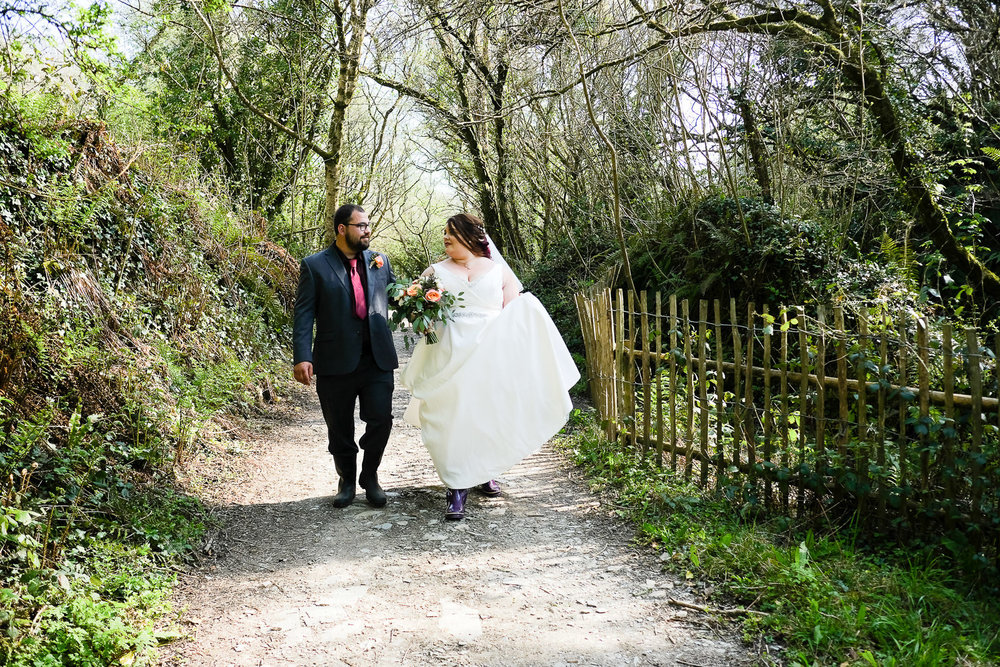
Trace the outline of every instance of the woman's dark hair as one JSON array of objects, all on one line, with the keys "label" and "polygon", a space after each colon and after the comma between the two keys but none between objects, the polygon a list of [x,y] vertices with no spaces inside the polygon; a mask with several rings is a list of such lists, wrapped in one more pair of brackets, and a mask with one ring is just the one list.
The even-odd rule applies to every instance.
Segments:
[{"label": "woman's dark hair", "polygon": [[339,230],[339,225],[346,225],[351,223],[352,217],[354,212],[357,211],[364,213],[364,209],[359,205],[355,204],[342,204],[336,211],[334,215],[334,230]]},{"label": "woman's dark hair", "polygon": [[481,220],[471,214],[461,213],[448,218],[446,222],[446,229],[454,236],[467,248],[474,254],[490,258],[491,253],[487,239],[485,228]]}]

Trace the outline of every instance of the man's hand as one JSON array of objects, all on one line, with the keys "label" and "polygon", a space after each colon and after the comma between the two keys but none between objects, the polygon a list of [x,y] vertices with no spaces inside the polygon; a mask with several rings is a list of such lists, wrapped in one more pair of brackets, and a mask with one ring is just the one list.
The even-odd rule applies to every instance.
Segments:
[{"label": "man's hand", "polygon": [[305,385],[310,385],[313,374],[313,366],[311,362],[304,361],[294,365],[294,376],[296,380]]}]

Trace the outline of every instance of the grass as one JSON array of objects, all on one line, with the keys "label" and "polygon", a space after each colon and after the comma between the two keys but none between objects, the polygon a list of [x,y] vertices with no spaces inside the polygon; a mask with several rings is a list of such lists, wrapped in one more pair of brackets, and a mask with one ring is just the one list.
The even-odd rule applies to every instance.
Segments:
[{"label": "grass", "polygon": [[961,569],[929,548],[877,541],[854,531],[811,530],[783,516],[744,518],[730,501],[692,485],[670,471],[656,466],[652,458],[615,443],[607,442],[589,414],[575,412],[571,428],[558,442],[588,474],[592,489],[613,495],[618,513],[637,524],[637,540],[669,556],[662,560],[664,567],[690,580],[711,583],[710,605],[729,608],[735,604],[764,613],[747,615],[742,622],[743,637],[749,644],[785,646],[783,660],[790,665],[877,665],[881,666],[986,665],[1000,661],[1000,601],[963,577]]}]

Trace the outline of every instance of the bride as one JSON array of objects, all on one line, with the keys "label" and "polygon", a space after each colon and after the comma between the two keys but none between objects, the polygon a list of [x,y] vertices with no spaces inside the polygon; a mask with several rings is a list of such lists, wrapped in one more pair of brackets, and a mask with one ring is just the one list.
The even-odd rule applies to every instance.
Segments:
[{"label": "bride", "polygon": [[448,218],[444,232],[446,259],[429,267],[423,275],[435,275],[443,288],[463,298],[453,321],[440,325],[439,343],[419,342],[400,380],[414,396],[403,418],[421,429],[422,439],[447,490],[446,519],[462,520],[470,487],[489,497],[502,493],[495,478],[536,450],[562,427],[572,406],[567,392],[580,376],[559,333],[541,303],[531,294],[520,294],[521,284],[488,239],[481,221],[466,213]]}]

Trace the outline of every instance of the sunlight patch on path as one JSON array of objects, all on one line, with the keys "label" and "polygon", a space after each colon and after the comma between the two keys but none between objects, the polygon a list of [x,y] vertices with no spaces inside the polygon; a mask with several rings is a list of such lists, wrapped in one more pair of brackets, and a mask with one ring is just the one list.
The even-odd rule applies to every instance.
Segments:
[{"label": "sunlight patch on path", "polygon": [[482,624],[478,610],[452,601],[448,597],[440,600],[441,608],[441,614],[438,625],[445,632],[461,641],[470,641],[479,637],[483,631]]}]

